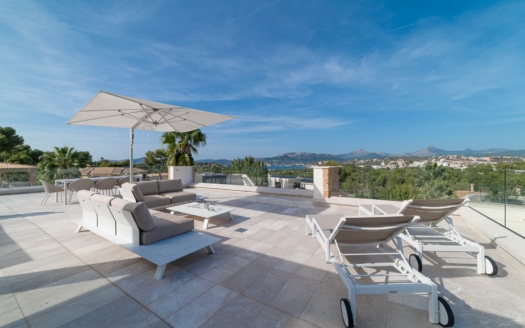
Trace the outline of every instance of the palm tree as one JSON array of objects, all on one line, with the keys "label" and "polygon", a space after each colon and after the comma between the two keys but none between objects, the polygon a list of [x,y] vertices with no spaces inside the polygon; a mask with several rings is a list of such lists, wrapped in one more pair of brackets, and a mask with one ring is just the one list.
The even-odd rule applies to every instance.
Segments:
[{"label": "palm tree", "polygon": [[47,152],[42,155],[38,164],[39,171],[39,178],[47,181],[51,181],[57,179],[69,177],[80,177],[79,167],[81,164],[80,153],[76,151],[73,147],[63,146],[65,147],[54,147],[54,152]]},{"label": "palm tree", "polygon": [[162,135],[162,143],[167,145],[168,165],[173,166],[193,166],[194,164],[193,154],[198,154],[197,147],[206,145],[206,135],[199,129],[187,132],[167,132]]}]

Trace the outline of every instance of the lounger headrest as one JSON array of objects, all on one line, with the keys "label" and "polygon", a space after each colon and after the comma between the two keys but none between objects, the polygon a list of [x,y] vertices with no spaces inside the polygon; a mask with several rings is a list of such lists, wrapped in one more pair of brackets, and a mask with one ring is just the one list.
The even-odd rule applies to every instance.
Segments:
[{"label": "lounger headrest", "polygon": [[380,215],[378,216],[352,217],[346,218],[346,222],[336,234],[335,239],[338,243],[345,244],[351,244],[355,245],[364,244],[381,244],[389,241],[396,236],[408,226],[418,219],[411,215]]}]

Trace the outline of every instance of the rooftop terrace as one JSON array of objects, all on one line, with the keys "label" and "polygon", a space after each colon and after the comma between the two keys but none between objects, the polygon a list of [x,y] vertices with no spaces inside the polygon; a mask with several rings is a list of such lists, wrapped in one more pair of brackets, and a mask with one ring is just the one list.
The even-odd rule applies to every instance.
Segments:
[{"label": "rooftop terrace", "polygon": [[[6,327],[57,327],[61,326],[120,327],[124,326],[189,327],[343,327],[338,300],[346,295],[346,288],[331,264],[325,263],[323,251],[316,240],[305,235],[305,218],[307,214],[326,213],[357,214],[356,204],[370,200],[353,199],[350,203],[328,201],[321,205],[313,203],[312,197],[272,194],[198,187],[193,190],[211,200],[234,208],[232,221],[213,219],[205,232],[220,238],[222,242],[215,244],[216,255],[209,255],[203,250],[169,264],[163,280],[154,280],[155,266],[132,253],[90,232],[75,233],[81,213],[80,205],[66,205],[50,200],[44,208],[38,204],[45,194],[39,193],[0,196],[0,324]],[[517,254],[524,249],[523,239],[476,215],[467,207],[454,217],[457,228],[465,236],[483,244],[487,254],[498,262],[499,272],[495,278],[476,274],[476,259],[466,254],[439,253],[425,255],[423,273],[433,280],[454,311],[457,327],[525,327],[525,266]],[[393,294],[389,295],[357,296],[358,327],[436,327],[428,321],[425,297]],[[202,229],[202,221],[196,220],[196,230]]]}]

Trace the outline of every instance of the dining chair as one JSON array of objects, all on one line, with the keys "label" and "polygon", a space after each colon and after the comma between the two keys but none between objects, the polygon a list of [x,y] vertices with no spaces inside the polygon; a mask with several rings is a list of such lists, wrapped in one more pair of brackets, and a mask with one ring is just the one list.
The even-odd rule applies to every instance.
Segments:
[{"label": "dining chair", "polygon": [[40,204],[44,206],[45,204],[52,194],[60,193],[61,197],[64,191],[63,187],[56,186],[47,182],[48,181],[40,180],[41,183],[44,188],[45,194],[44,198],[43,199]]},{"label": "dining chair", "polygon": [[93,180],[84,178],[85,179],[80,179],[70,183],[67,188],[69,192],[69,198],[68,203],[71,203],[71,200],[74,192],[78,193],[78,191],[83,190],[89,190],[94,187],[94,182]]},{"label": "dining chair", "polygon": [[96,181],[93,187],[97,190],[96,191],[102,194],[113,195],[115,192],[115,188],[117,185],[118,180],[115,178],[109,177]]}]

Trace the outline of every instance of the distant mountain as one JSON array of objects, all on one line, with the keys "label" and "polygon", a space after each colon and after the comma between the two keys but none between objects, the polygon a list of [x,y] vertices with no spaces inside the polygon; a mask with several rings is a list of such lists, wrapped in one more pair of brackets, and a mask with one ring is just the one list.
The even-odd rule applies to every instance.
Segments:
[{"label": "distant mountain", "polygon": [[302,164],[309,164],[332,160],[337,161],[341,160],[338,155],[322,154],[311,153],[299,152],[292,153],[287,153],[268,158],[258,158],[258,160],[264,160],[265,163],[269,165],[279,165]]},{"label": "distant mountain", "polygon": [[336,155],[340,158],[345,160],[358,159],[371,159],[382,158],[391,157],[391,155],[385,153],[381,153],[369,152],[365,150],[361,149],[354,151],[351,153],[339,155]]},{"label": "distant mountain", "polygon": [[[142,158],[134,158],[133,161],[134,164],[139,164],[144,162],[144,157],[140,157]],[[117,160],[109,160],[109,162],[122,162],[126,160],[129,160],[129,158],[125,159]]]},{"label": "distant mountain", "polygon": [[[268,165],[305,165],[314,164],[325,161],[331,161],[344,162],[358,159],[365,160],[386,158],[399,157],[418,157],[427,158],[448,155],[482,157],[499,156],[525,157],[525,150],[514,150],[498,149],[476,150],[468,149],[456,151],[443,150],[433,146],[430,146],[411,153],[395,154],[371,152],[361,149],[356,150],[350,153],[336,155],[299,152],[294,152],[282,154],[273,157],[257,158],[255,159],[264,161]],[[225,165],[231,164],[231,161],[223,159],[221,160],[198,160],[198,162],[213,162]]]},{"label": "distant mountain", "polygon": [[516,157],[525,156],[525,150],[516,150],[498,149],[476,150],[468,149],[457,151],[444,150],[437,148],[433,146],[430,146],[410,154],[406,154],[409,156],[420,157],[433,157],[447,155],[470,156],[478,157],[499,156],[514,156]]},{"label": "distant mountain", "polygon": [[439,149],[433,146],[430,146],[423,149],[417,151],[407,155],[417,157],[432,157],[446,155],[448,154],[453,155],[457,155],[455,154],[451,154],[451,152]]},{"label": "distant mountain", "polygon": [[205,159],[203,160],[196,160],[196,162],[207,163],[216,163],[222,165],[231,165],[232,160],[220,159]]}]

